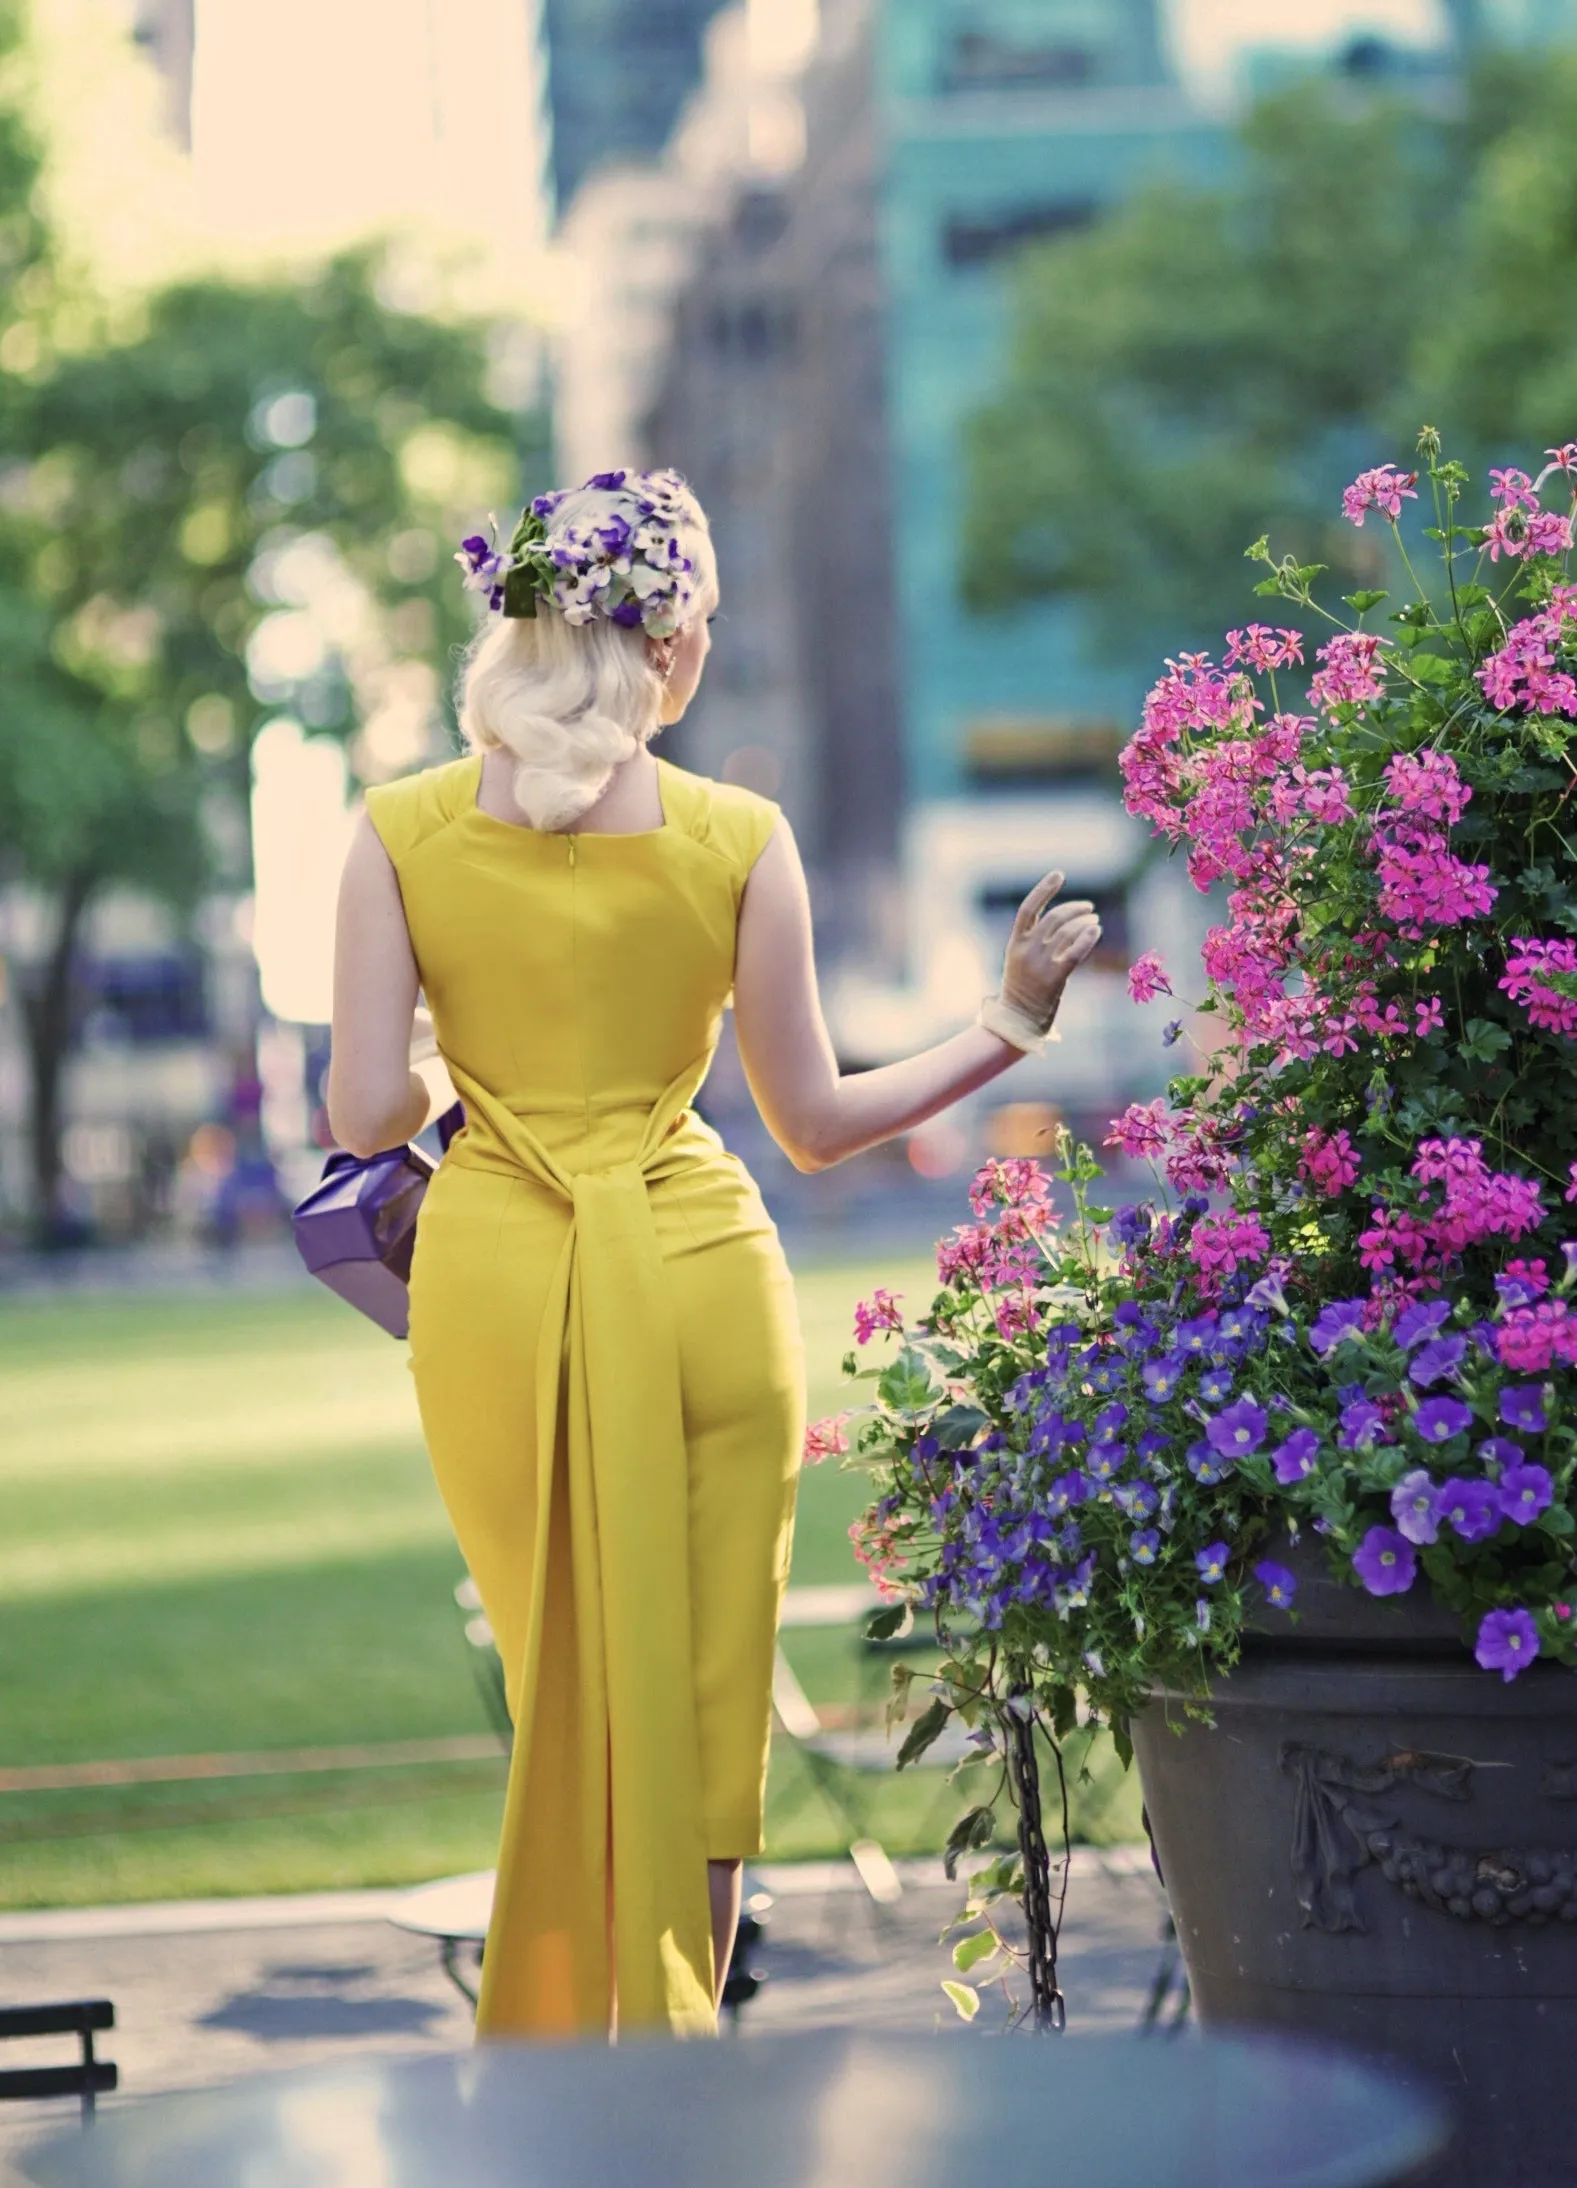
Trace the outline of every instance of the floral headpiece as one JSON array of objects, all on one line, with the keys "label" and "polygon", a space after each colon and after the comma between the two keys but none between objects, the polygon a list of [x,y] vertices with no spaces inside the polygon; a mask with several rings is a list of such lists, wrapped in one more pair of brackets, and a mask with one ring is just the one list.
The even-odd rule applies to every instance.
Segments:
[{"label": "floral headpiece", "polygon": [[[584,625],[600,614],[624,628],[642,627],[654,639],[672,636],[688,618],[698,590],[694,560],[681,548],[679,532],[695,520],[686,483],[674,470],[649,472],[619,470],[595,475],[580,490],[558,490],[536,497],[523,513],[506,550],[498,546],[496,525],[491,539],[479,534],[465,538],[455,558],[464,572],[464,587],[485,597],[489,609],[513,618],[535,619],[539,599],[557,608],[569,624]],[[564,504],[590,491],[609,496],[609,506],[590,522],[554,522]]]}]

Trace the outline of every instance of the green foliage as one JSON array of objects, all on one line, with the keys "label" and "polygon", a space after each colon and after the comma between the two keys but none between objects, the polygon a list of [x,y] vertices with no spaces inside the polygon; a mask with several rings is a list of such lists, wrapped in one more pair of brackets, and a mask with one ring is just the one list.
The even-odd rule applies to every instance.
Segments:
[{"label": "green foliage", "polygon": [[1078,594],[1090,605],[1101,645],[1118,657],[1206,641],[1241,614],[1233,568],[1240,541],[1274,524],[1305,562],[1317,554],[1365,592],[1381,574],[1380,547],[1331,518],[1335,489],[1422,414],[1492,455],[1511,437],[1540,446],[1568,438],[1577,410],[1577,178],[1569,151],[1577,121],[1577,56],[1542,56],[1537,63],[1498,63],[1474,83],[1465,115],[1446,116],[1304,86],[1262,105],[1244,125],[1236,178],[1213,193],[1159,186],[1121,206],[1091,231],[1026,251],[1017,276],[1013,337],[1003,388],[977,417],[969,441],[971,489],[962,566],[965,595],[982,611],[1049,594]]}]

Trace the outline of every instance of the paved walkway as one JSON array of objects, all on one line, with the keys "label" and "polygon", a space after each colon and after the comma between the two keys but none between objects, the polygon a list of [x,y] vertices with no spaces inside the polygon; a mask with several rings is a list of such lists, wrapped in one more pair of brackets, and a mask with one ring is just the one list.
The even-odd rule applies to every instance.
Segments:
[{"label": "paved walkway", "polygon": [[[460,2049],[471,2039],[471,2012],[442,1971],[434,1944],[394,1929],[384,1917],[391,1895],[367,1891],[296,1898],[0,1916],[0,1999],[9,2004],[104,1994],[115,2002],[118,2026],[101,2048],[120,2065],[122,2092],[108,2103],[368,2053],[388,2054]],[[740,2020],[740,2035],[838,2024],[959,2035],[963,2028],[937,1986],[952,1966],[937,1937],[960,1903],[934,1862],[899,1865],[906,1889],[895,1906],[878,1909],[845,1864],[765,1868],[757,1873],[774,1901],[757,1964],[769,1980]],[[1075,1855],[1061,1955],[1070,2029],[1119,2030],[1138,2021],[1157,1962],[1163,1906],[1143,1849]],[[27,2144],[74,2121],[72,2105],[10,2105],[0,2116],[0,2188],[24,2188],[14,2160]],[[57,2042],[6,2045],[4,2064],[70,2056]],[[992,2002],[976,2024],[1000,2029],[1003,2009]]]}]

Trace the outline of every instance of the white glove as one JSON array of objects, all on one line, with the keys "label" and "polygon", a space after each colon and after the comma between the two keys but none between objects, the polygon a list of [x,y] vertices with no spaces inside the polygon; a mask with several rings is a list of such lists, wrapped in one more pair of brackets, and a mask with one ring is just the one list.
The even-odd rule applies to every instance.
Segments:
[{"label": "white glove", "polygon": [[1073,900],[1053,906],[1052,901],[1064,883],[1062,873],[1048,873],[1027,895],[1017,914],[1006,949],[999,993],[983,1002],[977,1021],[1010,1045],[1037,1053],[1054,1034],[1053,1023],[1068,979],[1099,943],[1102,929],[1089,900]]}]

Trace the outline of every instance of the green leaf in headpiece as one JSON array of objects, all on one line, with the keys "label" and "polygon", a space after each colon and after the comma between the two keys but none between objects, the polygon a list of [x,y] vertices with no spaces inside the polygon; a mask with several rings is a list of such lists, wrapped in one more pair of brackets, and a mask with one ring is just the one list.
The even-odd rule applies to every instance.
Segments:
[{"label": "green leaf in headpiece", "polygon": [[528,547],[542,543],[547,537],[544,521],[528,507],[522,514],[516,527],[510,543],[510,553],[518,558]]},{"label": "green leaf in headpiece", "polygon": [[510,569],[504,581],[502,611],[506,617],[518,619],[536,619],[538,593],[536,573],[530,566],[517,565]]}]

